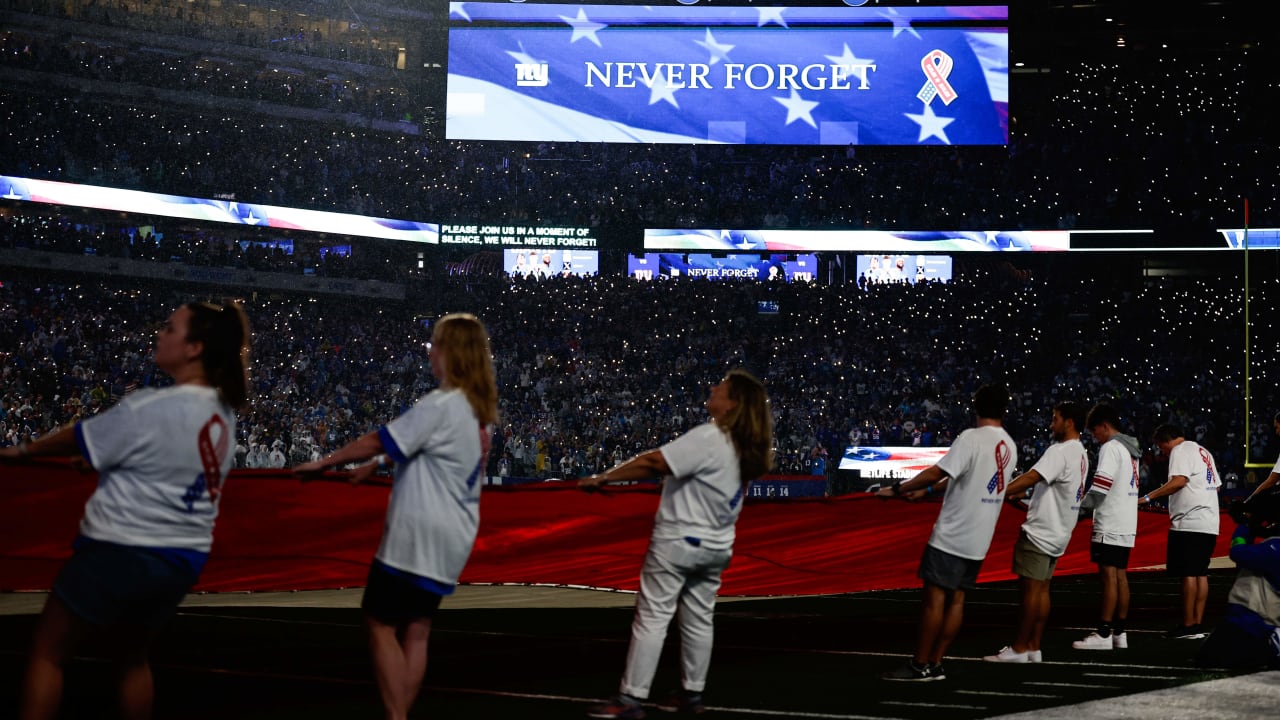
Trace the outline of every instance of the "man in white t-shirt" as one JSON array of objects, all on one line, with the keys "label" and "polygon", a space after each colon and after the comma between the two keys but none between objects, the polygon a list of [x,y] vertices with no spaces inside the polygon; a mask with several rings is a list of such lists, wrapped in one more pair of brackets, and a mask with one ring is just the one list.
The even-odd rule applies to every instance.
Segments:
[{"label": "man in white t-shirt", "polygon": [[1171,523],[1167,546],[1167,574],[1181,579],[1182,623],[1166,633],[1168,639],[1201,639],[1207,634],[1201,625],[1208,592],[1207,572],[1219,531],[1219,514],[1218,491],[1221,485],[1221,478],[1212,455],[1195,441],[1186,440],[1180,427],[1164,423],[1156,428],[1153,438],[1160,450],[1169,460],[1167,483],[1139,499],[1139,504],[1145,505],[1158,498],[1167,496]]},{"label": "man in white t-shirt", "polygon": [[1080,504],[1084,495],[1089,462],[1078,431],[1085,423],[1085,409],[1077,402],[1062,402],[1053,409],[1050,428],[1054,441],[1031,469],[1016,478],[1006,490],[1006,499],[1019,499],[1034,487],[1026,518],[1014,549],[1013,572],[1019,577],[1020,605],[1017,634],[1014,642],[996,654],[983,657],[987,662],[1041,662],[1040,642],[1050,609],[1050,583],[1057,561],[1065,552],[1078,518]]},{"label": "man in white t-shirt", "polygon": [[1135,437],[1121,433],[1119,414],[1113,406],[1099,402],[1089,413],[1086,424],[1090,432],[1100,444],[1097,466],[1090,489],[1082,503],[1084,509],[1093,511],[1090,557],[1098,566],[1102,589],[1102,604],[1099,624],[1096,630],[1082,640],[1073,642],[1073,648],[1080,650],[1107,650],[1128,648],[1128,640],[1125,628],[1129,606],[1129,589],[1127,579],[1127,564],[1136,539],[1140,446]]},{"label": "man in white t-shirt", "polygon": [[901,681],[933,681],[946,679],[941,660],[960,627],[966,589],[974,587],[994,533],[1008,483],[1012,480],[1017,461],[1016,445],[1002,426],[1010,396],[1003,386],[985,385],[975,393],[973,405],[977,418],[976,426],[961,433],[941,460],[906,481],[879,490],[879,497],[917,498],[946,487],[942,507],[917,572],[924,584],[921,620],[914,657],[897,670],[881,675],[883,679]]}]

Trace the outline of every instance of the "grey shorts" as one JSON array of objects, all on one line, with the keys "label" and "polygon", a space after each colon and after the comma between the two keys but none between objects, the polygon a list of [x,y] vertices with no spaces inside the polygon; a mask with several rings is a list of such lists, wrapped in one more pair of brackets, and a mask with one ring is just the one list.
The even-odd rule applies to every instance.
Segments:
[{"label": "grey shorts", "polygon": [[924,581],[947,590],[966,589],[976,587],[976,583],[983,561],[963,558],[927,545],[921,559],[918,575]]}]

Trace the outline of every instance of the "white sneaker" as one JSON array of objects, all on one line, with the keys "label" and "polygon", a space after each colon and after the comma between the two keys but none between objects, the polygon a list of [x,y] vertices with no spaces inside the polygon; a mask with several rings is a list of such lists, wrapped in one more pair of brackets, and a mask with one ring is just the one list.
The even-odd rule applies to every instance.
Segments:
[{"label": "white sneaker", "polygon": [[984,661],[993,662],[1016,663],[1025,663],[1029,662],[1029,653],[1025,652],[1016,652],[1010,646],[1006,646],[997,654],[982,657]]},{"label": "white sneaker", "polygon": [[1074,649],[1081,650],[1111,650],[1115,645],[1115,640],[1117,637],[1114,633],[1105,637],[1101,636],[1096,632],[1093,632],[1082,640],[1074,641],[1072,645]]},{"label": "white sneaker", "polygon": [[1116,649],[1128,649],[1127,637],[1127,633],[1113,633],[1112,637],[1113,639],[1113,647]]},{"label": "white sneaker", "polygon": [[1042,650],[1034,650],[1027,653],[1029,663],[1039,663],[1043,661],[1042,654]]}]

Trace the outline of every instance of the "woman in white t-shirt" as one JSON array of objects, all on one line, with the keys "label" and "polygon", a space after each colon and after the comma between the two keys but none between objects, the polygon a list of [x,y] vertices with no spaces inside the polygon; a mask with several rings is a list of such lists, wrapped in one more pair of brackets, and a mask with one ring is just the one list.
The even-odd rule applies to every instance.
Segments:
[{"label": "woman in white t-shirt", "polygon": [[641,454],[604,473],[580,479],[580,486],[589,491],[607,483],[665,477],[662,495],[641,576],[627,664],[618,695],[607,703],[590,708],[587,715],[598,718],[643,718],[640,702],[647,699],[670,621],[679,607],[683,692],[673,693],[663,709],[699,712],[712,648],[714,606],[723,570],[730,564],[737,520],[747,485],[773,466],[773,426],[766,392],[759,380],[744,370],[732,370],[712,390],[705,406],[713,419],[659,448]]},{"label": "woman in white t-shirt", "polygon": [[244,406],[248,392],[247,367],[250,335],[244,311],[236,304],[189,303],[176,309],[157,331],[154,364],[175,379],[172,387],[134,391],[105,412],[16,447],[0,449],[0,460],[17,463],[34,456],[73,456],[98,471],[98,486],[86,505],[72,555],[56,578],[36,629],[25,680],[22,718],[56,718],[62,694],[64,668],[82,638],[92,631],[112,630],[111,643],[120,665],[120,714],[127,718],[150,717],[153,703],[153,681],[148,657],[150,641],[197,580],[209,555],[223,482],[235,463],[235,409]]},{"label": "woman in white t-shirt", "polygon": [[481,480],[497,415],[497,389],[489,340],[484,327],[474,315],[448,314],[436,323],[429,347],[430,369],[441,385],[417,401],[406,413],[321,459],[297,466],[293,472],[301,477],[313,476],[328,468],[378,456],[350,473],[352,483],[362,482],[389,459],[395,464],[394,479],[382,540],[371,567],[362,603],[378,687],[388,718],[405,718],[414,701],[424,676],[431,623],[443,596],[452,593],[471,551],[478,530]]}]

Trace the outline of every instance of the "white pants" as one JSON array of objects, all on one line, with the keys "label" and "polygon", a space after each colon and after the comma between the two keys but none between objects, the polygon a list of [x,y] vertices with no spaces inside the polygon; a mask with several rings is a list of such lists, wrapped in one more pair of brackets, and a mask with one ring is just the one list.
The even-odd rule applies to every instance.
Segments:
[{"label": "white pants", "polygon": [[626,668],[620,688],[622,693],[641,699],[648,697],[670,622],[678,606],[681,637],[682,688],[691,692],[700,692],[704,689],[713,643],[713,618],[716,595],[721,583],[721,574],[731,561],[732,549],[713,550],[694,545],[684,539],[652,541],[640,575],[640,591],[637,601]]}]

